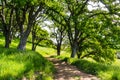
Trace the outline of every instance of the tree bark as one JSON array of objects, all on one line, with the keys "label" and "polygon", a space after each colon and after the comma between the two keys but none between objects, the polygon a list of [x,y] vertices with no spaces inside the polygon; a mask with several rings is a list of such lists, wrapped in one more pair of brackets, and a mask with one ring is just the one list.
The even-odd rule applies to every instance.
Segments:
[{"label": "tree bark", "polygon": [[21,37],[20,40],[19,44],[17,48],[17,49],[21,50],[25,50],[25,46],[27,41],[27,37],[29,36],[25,35]]},{"label": "tree bark", "polygon": [[[27,28],[24,33],[23,30],[20,29],[23,29],[24,22],[21,23],[23,24],[19,24],[20,30],[21,30],[20,35],[21,35],[19,44],[17,48],[17,49],[21,50],[25,50],[27,41],[27,39],[31,31],[32,25],[33,27],[33,23],[35,19],[36,18],[32,18],[34,17],[32,16],[34,11],[34,7],[31,7],[31,9],[29,13],[28,21]],[[23,18],[25,22],[25,16],[24,18],[26,11],[23,11]],[[19,19],[18,21],[20,20],[18,16],[18,20]],[[16,13],[17,13],[17,12],[16,11]]]},{"label": "tree bark", "polygon": [[61,48],[61,44],[57,44],[57,55],[60,56]]},{"label": "tree bark", "polygon": [[3,34],[5,38],[5,48],[9,48],[9,46],[11,42],[10,36],[12,35],[10,35],[11,33],[10,29],[11,25],[8,26],[7,24],[4,16],[2,16],[2,20],[3,30]]},{"label": "tree bark", "polygon": [[23,35],[20,37],[20,41],[18,46],[17,49],[21,50],[25,50],[27,41],[27,39],[31,31],[32,26],[32,22],[30,21],[28,24],[27,28]]},{"label": "tree bark", "polygon": [[[42,12],[43,7],[41,6],[43,5],[39,6],[37,10],[35,11],[37,12],[34,12],[35,8],[34,6],[31,6],[29,12],[28,21],[27,28],[22,36],[21,35],[20,41],[18,47],[19,50],[24,50],[26,46],[27,39],[29,35],[34,24],[35,20],[38,15],[41,10]],[[23,14],[23,17],[24,17],[24,16],[26,12],[26,10]],[[21,25],[24,25],[24,21],[23,24]],[[23,18],[23,19],[24,19],[24,18]]]},{"label": "tree bark", "polygon": [[10,39],[9,36],[10,38],[9,32],[7,33],[6,31],[5,38],[5,48],[9,48],[10,43]]},{"label": "tree bark", "polygon": [[76,54],[77,50],[76,51],[76,47],[73,47],[72,49],[71,58],[74,58]]},{"label": "tree bark", "polygon": [[72,46],[71,44],[71,49],[72,47],[71,51],[72,49],[71,58],[74,58],[77,52],[78,46],[77,47],[77,42],[74,42]]},{"label": "tree bark", "polygon": [[[13,9],[10,9],[10,16],[5,15],[5,13],[9,10],[6,9],[5,11],[6,6],[6,2],[4,1],[5,0],[1,1],[1,7],[0,16],[3,29],[3,34],[5,38],[5,46],[4,44],[5,48],[9,48],[9,45],[11,41],[10,36],[11,31],[10,30],[12,23],[12,21]],[[9,17],[9,19],[6,18]],[[7,14],[9,14],[8,12]],[[6,10],[7,10],[7,11],[6,12]],[[8,21],[8,22],[7,23],[7,21]]]},{"label": "tree bark", "polygon": [[34,43],[32,43],[32,51],[35,51],[36,49],[36,47]]},{"label": "tree bark", "polygon": [[32,30],[32,50],[35,51],[35,34]]}]

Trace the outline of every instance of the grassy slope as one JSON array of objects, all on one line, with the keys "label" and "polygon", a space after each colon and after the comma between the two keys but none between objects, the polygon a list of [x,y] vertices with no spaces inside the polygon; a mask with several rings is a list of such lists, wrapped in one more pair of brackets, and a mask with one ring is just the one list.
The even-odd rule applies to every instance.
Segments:
[{"label": "grassy slope", "polygon": [[[54,71],[54,67],[52,63],[51,63],[43,57],[42,56],[42,55],[37,52],[34,52],[29,50],[23,51],[17,51],[19,50],[15,49],[17,44],[16,45],[16,41],[13,41],[11,47],[13,48],[7,49],[3,48],[3,46],[4,42],[2,38],[0,40],[0,80],[13,80],[20,79],[20,80],[25,77],[28,79],[33,80],[52,80],[52,75]],[[29,43],[27,46],[28,50],[30,47]]]}]

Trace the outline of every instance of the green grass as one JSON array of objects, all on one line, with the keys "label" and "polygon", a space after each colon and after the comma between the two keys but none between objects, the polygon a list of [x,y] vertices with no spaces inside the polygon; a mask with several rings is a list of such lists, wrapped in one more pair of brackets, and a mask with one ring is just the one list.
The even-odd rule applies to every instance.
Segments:
[{"label": "green grass", "polygon": [[52,75],[54,71],[54,66],[47,60],[38,53],[36,52],[26,50],[28,51],[19,51],[15,49],[7,49],[0,47],[0,80],[10,80],[23,79],[21,78],[25,77],[30,80],[30,79],[33,80],[35,79],[40,80],[50,80],[52,79]]},{"label": "green grass", "polygon": [[52,48],[44,47],[40,47],[39,45],[36,49],[37,53],[38,52],[45,57],[47,57],[51,55],[56,55],[56,50]]},{"label": "green grass", "polygon": [[[25,77],[29,80],[52,80],[54,71],[55,71],[55,69],[53,65],[53,64],[43,57],[43,55],[46,56],[44,55],[49,55],[54,52],[55,52],[55,50],[51,48],[47,48],[38,46],[37,48],[37,52],[31,51],[30,52],[31,48],[31,44],[29,43],[27,43],[26,50],[24,51],[20,51],[16,49],[18,44],[19,39],[12,40],[12,42],[10,46],[10,49],[6,49],[2,47],[4,47],[4,37],[2,36],[0,36],[0,80],[20,80]],[[50,50],[51,52],[48,51]]]},{"label": "green grass", "polygon": [[37,80],[51,80],[52,78],[52,74],[54,71],[54,66],[48,61],[44,58],[41,56],[45,56],[45,57],[49,56],[53,56],[69,63],[78,67],[78,68],[84,72],[88,73],[93,74],[101,78],[101,80],[120,80],[120,60],[116,59],[116,61],[110,64],[100,63],[98,63],[91,59],[85,59],[81,60],[76,58],[69,58],[70,54],[70,52],[63,51],[61,52],[61,56],[56,56],[56,50],[52,48],[46,47],[42,47],[38,46],[36,50],[38,52],[29,51],[27,51],[31,49],[31,44],[29,43],[28,42],[26,48],[28,49],[25,51],[19,51],[15,49],[18,44],[16,40],[13,40],[13,41],[10,47],[14,49],[6,49],[2,48],[4,44],[4,41],[2,37],[0,40],[0,80],[14,80],[23,78],[24,76],[28,78],[29,79],[34,80],[35,77],[36,79]]}]

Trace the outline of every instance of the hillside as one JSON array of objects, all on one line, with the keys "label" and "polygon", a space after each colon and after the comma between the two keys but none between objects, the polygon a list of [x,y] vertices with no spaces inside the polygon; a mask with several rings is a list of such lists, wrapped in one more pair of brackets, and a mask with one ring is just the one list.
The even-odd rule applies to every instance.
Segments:
[{"label": "hillside", "polygon": [[[17,41],[13,41],[11,47],[12,48],[7,49],[3,47],[4,41],[3,42],[3,37],[1,37],[0,42],[0,80],[23,80],[21,79],[27,80],[25,79],[32,80],[36,80],[34,79],[41,80],[51,80],[53,77],[53,72],[55,71],[54,68],[53,64],[46,59],[39,53],[38,52],[30,51],[29,48],[26,48],[28,49],[24,51],[20,51],[16,49]],[[27,47],[30,47],[29,44]]]}]

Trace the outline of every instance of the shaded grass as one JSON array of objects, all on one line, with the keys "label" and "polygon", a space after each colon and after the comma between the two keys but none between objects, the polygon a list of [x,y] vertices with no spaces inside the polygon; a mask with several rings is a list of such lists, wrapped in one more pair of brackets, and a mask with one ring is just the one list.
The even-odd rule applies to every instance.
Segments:
[{"label": "shaded grass", "polygon": [[28,79],[35,80],[35,79],[40,80],[52,80],[52,75],[54,71],[55,70],[53,65],[49,61],[42,57],[39,53],[31,51],[19,51],[15,49],[7,49],[0,47],[0,80],[11,80],[22,79],[24,77]]}]

